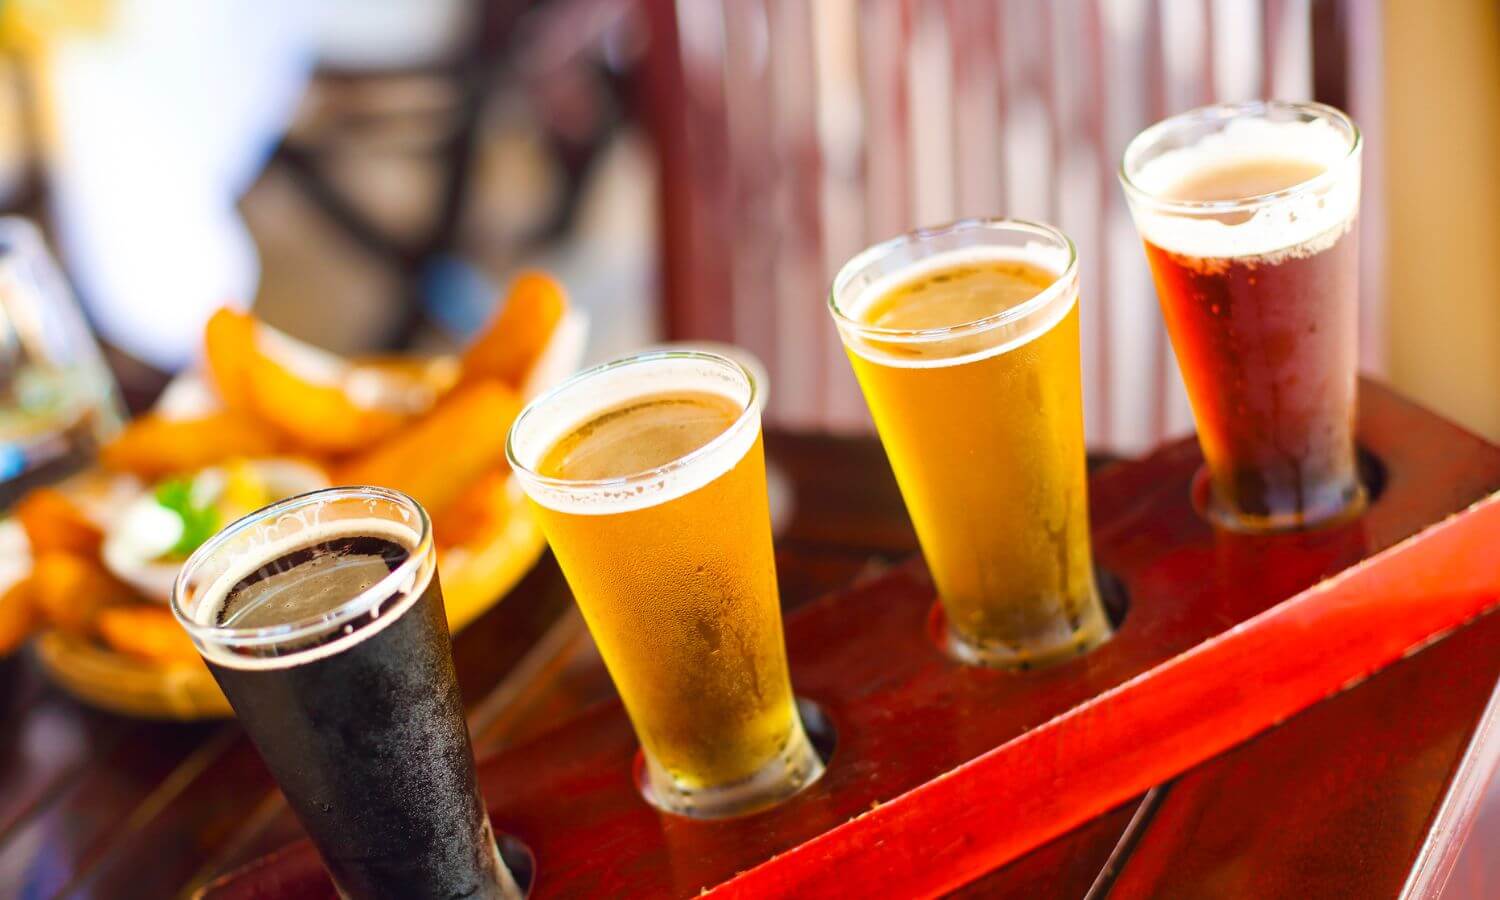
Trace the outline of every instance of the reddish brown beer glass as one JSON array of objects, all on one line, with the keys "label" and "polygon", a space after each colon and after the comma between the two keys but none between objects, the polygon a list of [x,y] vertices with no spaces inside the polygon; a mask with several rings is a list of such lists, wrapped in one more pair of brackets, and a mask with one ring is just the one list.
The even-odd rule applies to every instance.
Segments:
[{"label": "reddish brown beer glass", "polygon": [[1172,345],[1187,386],[1209,475],[1208,516],[1223,528],[1254,533],[1303,529],[1344,520],[1362,510],[1366,495],[1359,481],[1354,438],[1358,308],[1357,222],[1362,137],[1351,120],[1336,109],[1313,103],[1257,102],[1201,108],[1163,121],[1139,134],[1125,151],[1120,177],[1148,256]]}]

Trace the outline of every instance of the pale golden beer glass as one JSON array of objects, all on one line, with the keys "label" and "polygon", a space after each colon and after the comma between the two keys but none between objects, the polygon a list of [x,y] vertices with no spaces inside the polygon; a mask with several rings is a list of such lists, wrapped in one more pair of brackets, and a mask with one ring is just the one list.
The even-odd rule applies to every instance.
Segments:
[{"label": "pale golden beer glass", "polygon": [[[648,798],[665,809],[690,816],[713,817],[749,812],[785,798],[821,775],[822,765],[803,731],[790,685],[774,563],[757,387],[743,366],[718,355],[686,351],[649,353],[587,370],[530,404],[512,427],[507,453],[595,639],[643,747]],[[631,456],[673,429],[684,409],[710,415],[729,412],[708,442],[640,471],[596,478],[559,477],[554,462],[575,447],[595,468],[630,467],[609,455]],[[641,430],[613,447],[589,446],[623,421]]]},{"label": "pale golden beer glass", "polygon": [[[848,262],[835,279],[829,305],[896,477],[946,614],[950,651],[963,661],[1013,668],[1050,664],[1084,652],[1106,641],[1111,632],[1096,586],[1090,547],[1081,386],[1077,258],[1071,240],[1051,227],[1010,220],[968,220],[908,234],[870,248]],[[894,299],[917,298],[929,287],[960,306],[954,313],[984,309],[987,314],[935,327],[892,327],[871,321]],[[951,293],[953,279],[967,279],[976,286],[961,296]],[[1010,297],[1031,282],[1036,288]]]}]

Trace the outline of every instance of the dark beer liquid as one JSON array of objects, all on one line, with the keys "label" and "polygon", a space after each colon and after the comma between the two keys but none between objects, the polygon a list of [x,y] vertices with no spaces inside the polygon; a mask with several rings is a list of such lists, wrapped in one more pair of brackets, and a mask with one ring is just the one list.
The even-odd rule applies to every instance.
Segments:
[{"label": "dark beer liquid", "polygon": [[400,566],[411,555],[403,545],[380,537],[347,536],[294,551],[264,565],[231,588],[224,603],[216,612],[216,624],[221,627],[256,628],[297,622],[330,612],[372,587]]},{"label": "dark beer liquid", "polygon": [[[211,658],[208,664],[340,887],[353,897],[428,898],[499,898],[500,873],[492,834],[477,789],[470,742],[449,649],[449,635],[436,572],[409,606],[397,595],[355,622],[300,646],[287,658],[247,658],[244,669]],[[330,612],[384,578],[410,556],[407,547],[383,537],[353,534],[332,537],[280,555],[231,586],[213,618],[216,623],[240,629],[301,622]],[[364,632],[369,636],[337,649],[325,645]]]},{"label": "dark beer liquid", "polygon": [[[1146,248],[1169,332],[1191,398],[1202,447],[1211,464],[1215,501],[1246,522],[1268,528],[1298,527],[1332,519],[1357,506],[1362,494],[1357,475],[1354,435],[1358,315],[1358,249],[1352,219],[1301,244],[1260,255],[1236,257],[1199,257],[1171,252],[1146,240]],[[1175,200],[1235,199],[1278,191],[1317,176],[1322,167],[1270,159],[1195,172],[1169,193]]]}]

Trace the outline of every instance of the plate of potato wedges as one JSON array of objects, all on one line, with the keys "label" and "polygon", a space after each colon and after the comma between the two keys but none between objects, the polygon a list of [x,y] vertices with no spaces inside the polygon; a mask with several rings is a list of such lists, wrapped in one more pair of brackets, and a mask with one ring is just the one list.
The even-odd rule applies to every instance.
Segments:
[{"label": "plate of potato wedges", "polygon": [[203,366],[173,381],[152,410],[134,419],[101,450],[96,467],[22,497],[0,529],[0,657],[32,639],[40,665],[54,681],[85,702],[130,716],[178,719],[228,717],[231,709],[167,605],[177,571],[193,550],[226,524],[278,499],[335,484],[373,484],[405,491],[431,514],[450,627],[455,633],[499,601],[538,560],[546,544],[505,464],[505,437],[526,399],[570,373],[581,360],[588,325],[553,278],[535,271],[517,277],[489,323],[460,355],[342,358],[297,340],[242,311],[221,308],[205,325]]}]

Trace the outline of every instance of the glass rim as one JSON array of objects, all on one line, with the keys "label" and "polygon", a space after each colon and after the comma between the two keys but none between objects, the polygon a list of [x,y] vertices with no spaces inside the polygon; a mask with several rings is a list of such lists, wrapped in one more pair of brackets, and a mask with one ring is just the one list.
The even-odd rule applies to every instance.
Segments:
[{"label": "glass rim", "polygon": [[[513,472],[532,483],[569,491],[617,489],[652,480],[689,466],[723,446],[751,420],[759,418],[759,385],[753,373],[737,361],[721,354],[698,350],[655,350],[624,356],[578,372],[529,401],[512,424],[506,439],[506,459]],[[732,370],[742,377],[750,390],[744,407],[732,423],[707,443],[669,462],[628,475],[599,479],[567,479],[543,475],[519,460],[515,448],[516,436],[528,418],[541,407],[555,400],[563,392],[585,381],[625,368],[672,360],[694,360],[711,363]]]},{"label": "glass rim", "polygon": [[[1129,199],[1151,206],[1160,211],[1190,215],[1219,215],[1257,209],[1325,187],[1340,178],[1351,163],[1359,158],[1363,144],[1362,132],[1350,116],[1338,108],[1313,101],[1254,100],[1245,102],[1212,104],[1195,108],[1163,119],[1142,130],[1127,144],[1116,174]],[[1316,176],[1276,191],[1228,200],[1175,200],[1164,198],[1139,186],[1131,177],[1133,157],[1139,156],[1143,148],[1166,133],[1190,123],[1221,122],[1267,114],[1272,111],[1299,113],[1333,123],[1348,135],[1348,147],[1343,157]]]},{"label": "glass rim", "polygon": [[[315,636],[337,628],[390,598],[403,583],[434,556],[434,542],[430,519],[421,505],[402,491],[377,486],[357,485],[327,487],[285,498],[241,517],[222,529],[195,550],[183,564],[174,582],[170,604],[173,615],[195,641],[216,646],[242,648],[268,646]],[[229,542],[259,522],[316,503],[345,498],[385,500],[415,511],[417,540],[406,559],[379,581],[327,612],[286,623],[248,628],[238,628],[207,624],[194,619],[184,607],[183,600],[191,575]]]},{"label": "glass rim", "polygon": [[[848,329],[863,337],[891,343],[925,343],[966,336],[991,330],[1021,321],[1047,306],[1077,281],[1080,262],[1076,245],[1066,233],[1051,225],[1027,220],[1002,217],[970,217],[928,227],[917,228],[868,247],[847,261],[836,274],[829,292],[828,307],[840,329]],[[1051,240],[1068,253],[1067,263],[1048,286],[1023,302],[987,316],[948,326],[918,329],[893,328],[868,324],[840,309],[839,297],[847,290],[851,280],[877,261],[906,246],[917,246],[939,237],[971,231],[984,232],[1026,233]]]}]

